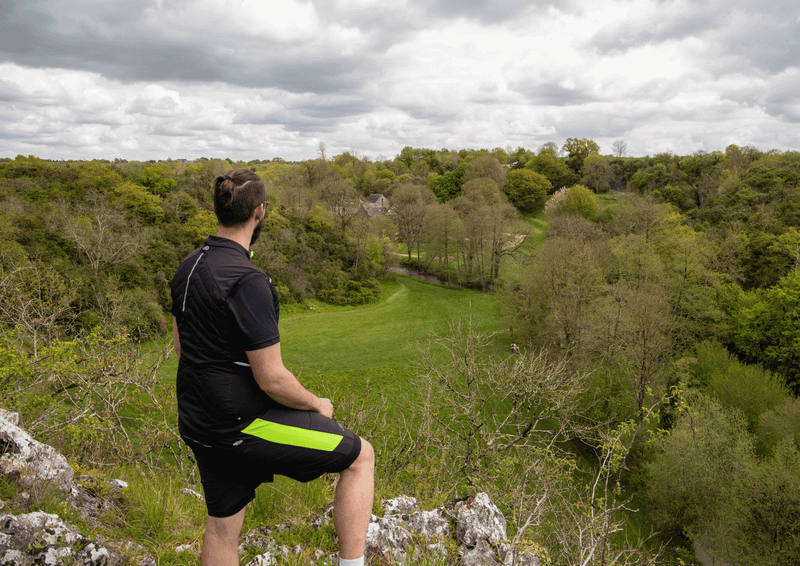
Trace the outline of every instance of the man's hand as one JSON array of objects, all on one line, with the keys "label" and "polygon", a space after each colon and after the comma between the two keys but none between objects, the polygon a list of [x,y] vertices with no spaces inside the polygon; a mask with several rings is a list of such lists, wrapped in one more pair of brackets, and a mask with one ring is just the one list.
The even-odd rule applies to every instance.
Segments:
[{"label": "man's hand", "polygon": [[320,414],[328,418],[333,419],[333,406],[331,401],[327,398],[318,398],[320,403],[316,411]]}]

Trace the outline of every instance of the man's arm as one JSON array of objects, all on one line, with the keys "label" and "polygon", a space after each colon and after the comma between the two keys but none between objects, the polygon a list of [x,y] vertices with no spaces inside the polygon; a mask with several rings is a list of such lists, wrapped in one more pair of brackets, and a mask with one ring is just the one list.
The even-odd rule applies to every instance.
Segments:
[{"label": "man's arm", "polygon": [[273,399],[281,404],[291,408],[314,411],[332,419],[333,411],[332,404],[329,399],[318,397],[306,389],[288,369],[283,365],[279,342],[271,346],[257,350],[246,352],[252,370],[259,387]]},{"label": "man's arm", "polygon": [[178,360],[180,357],[180,341],[176,318],[173,315],[173,346],[176,353]]}]

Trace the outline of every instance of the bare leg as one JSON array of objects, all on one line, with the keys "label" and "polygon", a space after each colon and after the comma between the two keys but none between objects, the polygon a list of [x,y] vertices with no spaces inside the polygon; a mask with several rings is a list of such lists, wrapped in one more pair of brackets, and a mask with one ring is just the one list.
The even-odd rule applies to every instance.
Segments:
[{"label": "bare leg", "polygon": [[335,494],[333,515],[335,528],[339,539],[340,551],[340,557],[344,559],[354,559],[362,557],[365,551],[366,537],[372,510],[374,491],[374,452],[370,443],[362,439],[361,453],[352,465],[341,473]]},{"label": "bare leg", "polygon": [[244,520],[246,507],[237,514],[229,517],[221,518],[208,516],[201,554],[201,566],[239,566],[238,545],[239,537]]}]

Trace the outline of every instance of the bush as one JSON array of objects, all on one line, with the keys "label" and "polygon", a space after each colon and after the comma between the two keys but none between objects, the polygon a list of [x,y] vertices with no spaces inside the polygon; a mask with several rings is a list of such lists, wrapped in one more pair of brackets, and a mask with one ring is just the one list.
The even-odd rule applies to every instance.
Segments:
[{"label": "bush", "polygon": [[567,193],[563,203],[563,208],[566,213],[577,214],[589,220],[593,220],[597,215],[599,208],[596,196],[591,190],[582,185],[576,184],[571,187]]}]

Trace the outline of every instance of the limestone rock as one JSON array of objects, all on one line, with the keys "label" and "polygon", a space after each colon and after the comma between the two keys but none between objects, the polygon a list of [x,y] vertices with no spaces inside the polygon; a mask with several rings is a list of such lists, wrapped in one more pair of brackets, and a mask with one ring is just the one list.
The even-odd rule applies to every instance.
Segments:
[{"label": "limestone rock", "polygon": [[411,514],[422,510],[421,506],[416,499],[416,498],[404,495],[391,499],[382,501],[382,510],[385,517],[396,515]]},{"label": "limestone rock", "polygon": [[408,550],[412,540],[411,534],[401,526],[401,521],[395,517],[379,518],[373,516],[368,528],[366,544],[368,553],[381,556],[390,563],[401,563],[405,562]]},{"label": "limestone rock", "polygon": [[501,544],[499,547],[498,555],[504,566],[541,566],[541,560],[535,553],[529,550],[525,550],[518,548],[512,548],[511,545],[505,544]]},{"label": "limestone rock", "polygon": [[456,530],[457,539],[460,544],[471,548],[476,546],[481,539],[492,543],[506,542],[507,538],[506,531],[506,519],[500,511],[491,501],[486,493],[480,493],[457,506],[458,512]]},{"label": "limestone rock", "polygon": [[246,566],[272,566],[276,563],[270,551],[253,558]]},{"label": "limestone rock", "polygon": [[54,449],[33,439],[27,432],[17,426],[14,421],[19,419],[9,416],[9,412],[5,411],[2,419],[0,417],[0,476],[7,476],[24,488],[32,488],[50,484],[62,491],[69,492],[72,485],[74,473],[64,457]]},{"label": "limestone rock", "polygon": [[443,508],[438,508],[433,510],[421,510],[415,513],[403,517],[403,524],[409,531],[423,535],[429,538],[447,538],[451,536],[451,524],[448,516]]},{"label": "limestone rock", "polygon": [[474,548],[462,550],[461,561],[461,566],[488,566],[497,563],[497,556],[494,550],[485,539],[479,539]]},{"label": "limestone rock", "polygon": [[30,566],[34,565],[57,566],[64,564],[80,564],[86,566],[115,566],[121,564],[123,559],[121,555],[110,551],[98,542],[87,540],[77,527],[64,521],[56,515],[38,511],[16,516],[7,513],[0,515],[0,564],[11,566]]}]

